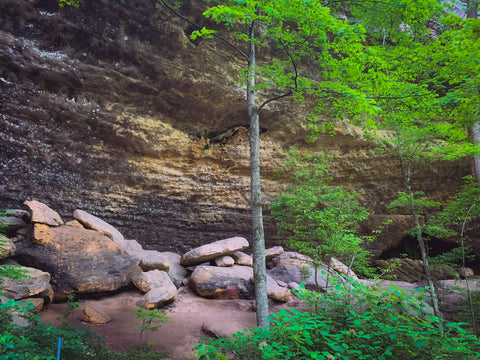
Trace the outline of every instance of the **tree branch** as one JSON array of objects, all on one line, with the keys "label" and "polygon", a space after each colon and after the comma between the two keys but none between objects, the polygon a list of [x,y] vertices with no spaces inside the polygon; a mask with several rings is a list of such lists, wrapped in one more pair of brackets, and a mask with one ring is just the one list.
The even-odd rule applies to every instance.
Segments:
[{"label": "tree branch", "polygon": [[[203,28],[202,26],[196,23],[184,16],[178,12],[176,10],[163,0],[158,0],[164,7],[176,16],[180,18],[190,24],[198,28],[199,30]],[[246,53],[244,53],[241,49],[225,38],[215,33],[211,35],[213,36],[224,42],[234,49],[237,53],[238,52],[248,63],[249,59]]]}]

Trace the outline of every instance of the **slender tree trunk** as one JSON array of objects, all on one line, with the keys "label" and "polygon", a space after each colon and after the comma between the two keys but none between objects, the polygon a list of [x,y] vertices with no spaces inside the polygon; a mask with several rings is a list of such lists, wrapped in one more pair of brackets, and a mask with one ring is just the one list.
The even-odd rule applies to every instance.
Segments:
[{"label": "slender tree trunk", "polygon": [[[466,17],[471,18],[478,19],[478,11],[479,1],[475,0],[466,0]],[[472,127],[470,131],[475,145],[480,145],[480,122],[475,122]],[[473,174],[477,179],[480,183],[480,157],[474,155],[473,164]],[[477,113],[478,111],[478,105],[477,107]]]},{"label": "slender tree trunk", "polygon": [[478,11],[479,1],[475,0],[467,0],[466,3],[466,14],[467,18],[473,18],[477,19],[478,17]]},{"label": "slender tree trunk", "polygon": [[250,121],[249,139],[250,143],[251,190],[252,226],[253,267],[255,287],[255,292],[257,312],[257,326],[261,328],[266,328],[269,324],[267,320],[268,313],[267,280],[265,257],[265,246],[261,194],[260,169],[260,130],[258,109],[256,105],[255,79],[256,71],[256,59],[254,39],[254,22],[249,25],[249,37],[251,40],[249,44],[249,67],[247,85],[247,108]]},{"label": "slender tree trunk", "polygon": [[414,220],[415,232],[421,255],[426,279],[432,299],[432,305],[435,317],[440,317],[438,294],[431,274],[426,246],[422,234],[422,228],[420,223],[419,216],[414,201],[414,193],[411,184],[411,166],[410,162],[407,162],[404,156],[399,134],[397,133],[399,144],[397,145],[397,149],[401,165],[402,176],[404,180],[407,194],[410,198],[410,210]]}]

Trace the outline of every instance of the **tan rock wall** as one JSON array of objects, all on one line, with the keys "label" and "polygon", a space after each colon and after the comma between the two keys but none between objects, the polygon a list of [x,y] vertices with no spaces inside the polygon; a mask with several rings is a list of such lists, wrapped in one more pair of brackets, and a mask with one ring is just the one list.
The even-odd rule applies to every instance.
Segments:
[{"label": "tan rock wall", "polygon": [[[213,41],[193,41],[188,40],[189,25],[171,16],[156,1],[134,0],[125,3],[85,0],[80,9],[59,9],[56,0],[5,0],[0,3],[0,160],[2,179],[0,186],[0,207],[18,208],[25,200],[35,199],[47,203],[67,220],[73,209],[82,208],[117,227],[128,238],[135,238],[148,247],[182,252],[200,244],[227,237],[240,235],[249,238],[249,162],[244,91],[238,84],[238,73],[243,65],[224,44]],[[395,159],[391,154],[377,154],[371,144],[360,139],[357,130],[342,123],[336,136],[321,136],[315,145],[305,143],[306,132],[302,125],[307,110],[289,101],[273,104],[262,113],[262,168],[265,204],[282,191],[286,184],[272,175],[284,161],[284,151],[293,145],[312,150],[319,149],[334,155],[331,173],[336,183],[352,185],[362,196],[362,201],[375,213],[382,214],[401,184]],[[438,200],[444,200],[458,187],[460,177],[468,173],[470,167],[464,162],[443,164],[419,168],[415,186]],[[186,2],[183,10],[200,22],[198,1]],[[278,243],[274,225],[266,213],[267,242]]]}]

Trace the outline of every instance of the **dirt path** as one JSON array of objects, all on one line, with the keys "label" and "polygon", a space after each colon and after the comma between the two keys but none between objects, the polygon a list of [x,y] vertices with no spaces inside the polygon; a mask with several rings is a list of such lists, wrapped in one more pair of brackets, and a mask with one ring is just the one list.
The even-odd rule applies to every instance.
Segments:
[{"label": "dirt path", "polygon": [[[156,333],[148,334],[147,341],[155,343],[155,349],[168,352],[170,360],[184,360],[191,359],[192,350],[198,343],[199,339],[206,336],[201,327],[206,322],[229,327],[232,333],[245,328],[253,328],[256,324],[256,316],[252,308],[253,301],[249,300],[210,300],[199,297],[183,286],[179,291],[179,295],[175,302],[165,308],[166,312],[170,319],[170,323],[165,323]],[[130,345],[139,342],[139,329],[140,321],[136,319],[134,312],[136,308],[135,303],[142,296],[138,292],[130,291],[103,298],[82,300],[79,308],[75,310],[70,323],[80,326],[87,326],[100,335],[104,336],[108,345],[119,350],[124,350]],[[112,319],[110,323],[99,325],[86,324],[80,320],[81,311],[87,306],[100,310],[108,314]],[[57,317],[61,315],[66,305],[62,303],[57,304],[51,304],[48,310],[42,313],[42,319],[53,324],[58,324]]]}]

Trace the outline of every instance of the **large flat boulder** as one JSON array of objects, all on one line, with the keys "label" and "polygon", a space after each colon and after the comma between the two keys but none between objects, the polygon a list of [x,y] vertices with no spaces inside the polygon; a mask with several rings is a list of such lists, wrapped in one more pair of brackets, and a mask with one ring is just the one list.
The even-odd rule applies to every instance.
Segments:
[{"label": "large flat boulder", "polygon": [[253,268],[246,266],[234,265],[230,267],[199,266],[195,269],[190,278],[190,286],[195,292],[201,296],[209,298],[226,299],[254,299],[254,286],[251,280],[253,276]]},{"label": "large flat boulder", "polygon": [[221,240],[195,248],[186,253],[181,257],[180,264],[184,266],[190,266],[203,263],[224,255],[231,255],[238,251],[246,249],[249,245],[248,241],[242,237],[234,237]]},{"label": "large flat boulder", "polygon": [[64,226],[52,227],[47,231],[48,237],[44,243],[40,244],[25,240],[17,243],[17,252],[19,263],[28,264],[52,274],[52,285],[57,298],[72,293],[84,294],[103,293],[117,290],[129,284],[132,276],[142,271],[134,260],[125,252],[121,246],[97,231],[63,225]]},{"label": "large flat boulder", "polygon": [[126,242],[124,237],[115,227],[99,218],[82,210],[76,209],[73,214],[74,218],[80,222],[85,228],[95,230],[105,235],[114,241],[125,249],[128,247],[128,243]]}]

